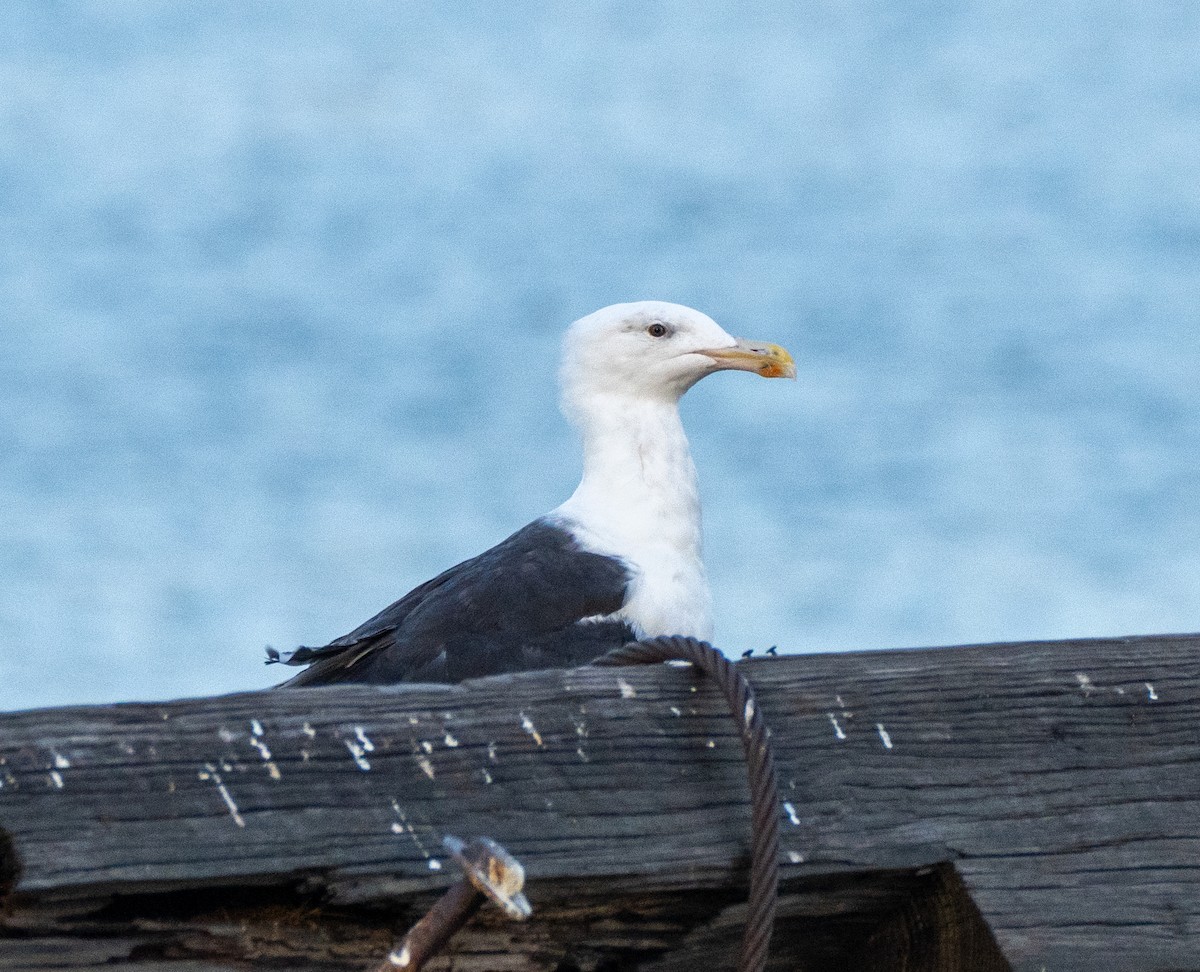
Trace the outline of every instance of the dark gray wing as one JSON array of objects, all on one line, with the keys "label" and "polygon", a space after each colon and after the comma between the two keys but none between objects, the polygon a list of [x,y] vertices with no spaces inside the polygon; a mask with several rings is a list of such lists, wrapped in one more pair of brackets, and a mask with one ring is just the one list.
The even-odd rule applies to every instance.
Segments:
[{"label": "dark gray wing", "polygon": [[296,686],[346,682],[454,681],[506,671],[580,664],[634,637],[625,623],[582,620],[612,614],[624,604],[631,571],[621,559],[584,551],[566,528],[541,518],[480,555],[456,566],[418,587],[345,636],[319,648],[303,647],[285,655],[275,652],[270,660],[311,666],[286,684]]}]

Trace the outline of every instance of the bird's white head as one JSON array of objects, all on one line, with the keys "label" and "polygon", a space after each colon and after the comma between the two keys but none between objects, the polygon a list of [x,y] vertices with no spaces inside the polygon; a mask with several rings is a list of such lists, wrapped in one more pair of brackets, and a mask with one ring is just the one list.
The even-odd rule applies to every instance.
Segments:
[{"label": "bird's white head", "polygon": [[793,358],[782,348],[773,344],[735,339],[705,314],[683,305],[657,301],[643,301],[608,306],[573,323],[564,340],[561,377],[567,414],[576,414],[592,400],[615,397],[675,403],[698,380],[718,370],[745,370],[767,377],[795,377]]}]

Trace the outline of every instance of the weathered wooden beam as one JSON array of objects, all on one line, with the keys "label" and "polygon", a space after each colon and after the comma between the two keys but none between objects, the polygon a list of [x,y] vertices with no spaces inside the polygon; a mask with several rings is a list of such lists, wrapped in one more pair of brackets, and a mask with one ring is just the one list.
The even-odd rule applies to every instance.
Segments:
[{"label": "weathered wooden beam", "polygon": [[[190,969],[244,968],[257,955],[305,968],[354,968],[386,951],[392,925],[404,925],[451,878],[437,846],[441,833],[494,836],[525,862],[536,919],[512,929],[486,917],[453,942],[460,968],[558,969],[677,967],[692,948],[710,956],[724,926],[734,942],[748,820],[745,775],[736,731],[717,694],[685,668],[537,672],[456,686],[288,690],[168,703],[35,711],[0,715],[0,827],[13,846],[0,852],[0,871],[21,867],[0,939],[0,967],[91,968],[116,960],[146,970],[176,958]],[[862,948],[891,952],[916,899],[934,902],[932,913],[967,914],[944,905],[958,874],[1013,969],[1200,970],[1200,635],[789,657],[746,664],[776,741],[786,810],[784,907],[777,949],[782,967],[950,969],[959,956],[871,964]]]}]

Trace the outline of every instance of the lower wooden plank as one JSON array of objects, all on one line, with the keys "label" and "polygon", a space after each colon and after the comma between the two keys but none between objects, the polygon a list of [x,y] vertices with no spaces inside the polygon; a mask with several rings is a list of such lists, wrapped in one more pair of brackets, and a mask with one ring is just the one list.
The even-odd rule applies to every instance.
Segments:
[{"label": "lower wooden plank", "polygon": [[[12,911],[0,936],[0,969],[80,970],[118,967],[131,972],[170,968],[285,968],[317,972],[349,972],[374,966],[390,948],[394,936],[411,925],[432,900],[427,895],[397,903],[396,910],[323,908],[264,889],[230,888],[215,890],[112,898],[85,912],[79,903],[23,904]],[[745,918],[745,906],[733,892],[612,892],[597,880],[586,886],[554,883],[540,888],[534,921],[517,924],[485,910],[451,941],[449,952],[428,967],[456,972],[612,972],[616,969],[645,972],[733,968]],[[920,873],[893,872],[787,884],[782,891],[769,972],[857,969],[864,940],[913,900],[924,900],[942,878],[931,869]]]}]

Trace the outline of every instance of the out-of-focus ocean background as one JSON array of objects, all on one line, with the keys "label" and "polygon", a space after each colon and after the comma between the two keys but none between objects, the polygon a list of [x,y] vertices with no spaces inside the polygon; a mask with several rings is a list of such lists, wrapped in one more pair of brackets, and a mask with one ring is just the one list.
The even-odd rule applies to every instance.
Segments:
[{"label": "out-of-focus ocean background", "polygon": [[684,407],[702,481],[719,644],[731,652],[774,645],[797,652],[1200,629],[1200,6],[1188,0],[841,0],[831,3],[314,3],[10,0],[0,17],[0,708],[204,694],[268,685],[289,672],[263,666],[263,645],[318,644],[343,633],[431,574],[484,548],[567,497],[579,475],[575,440],[556,410],[556,345],[567,322],[610,302],[651,297],[696,305],[737,334],[786,344],[800,364],[797,385],[719,374],[691,392]]}]

